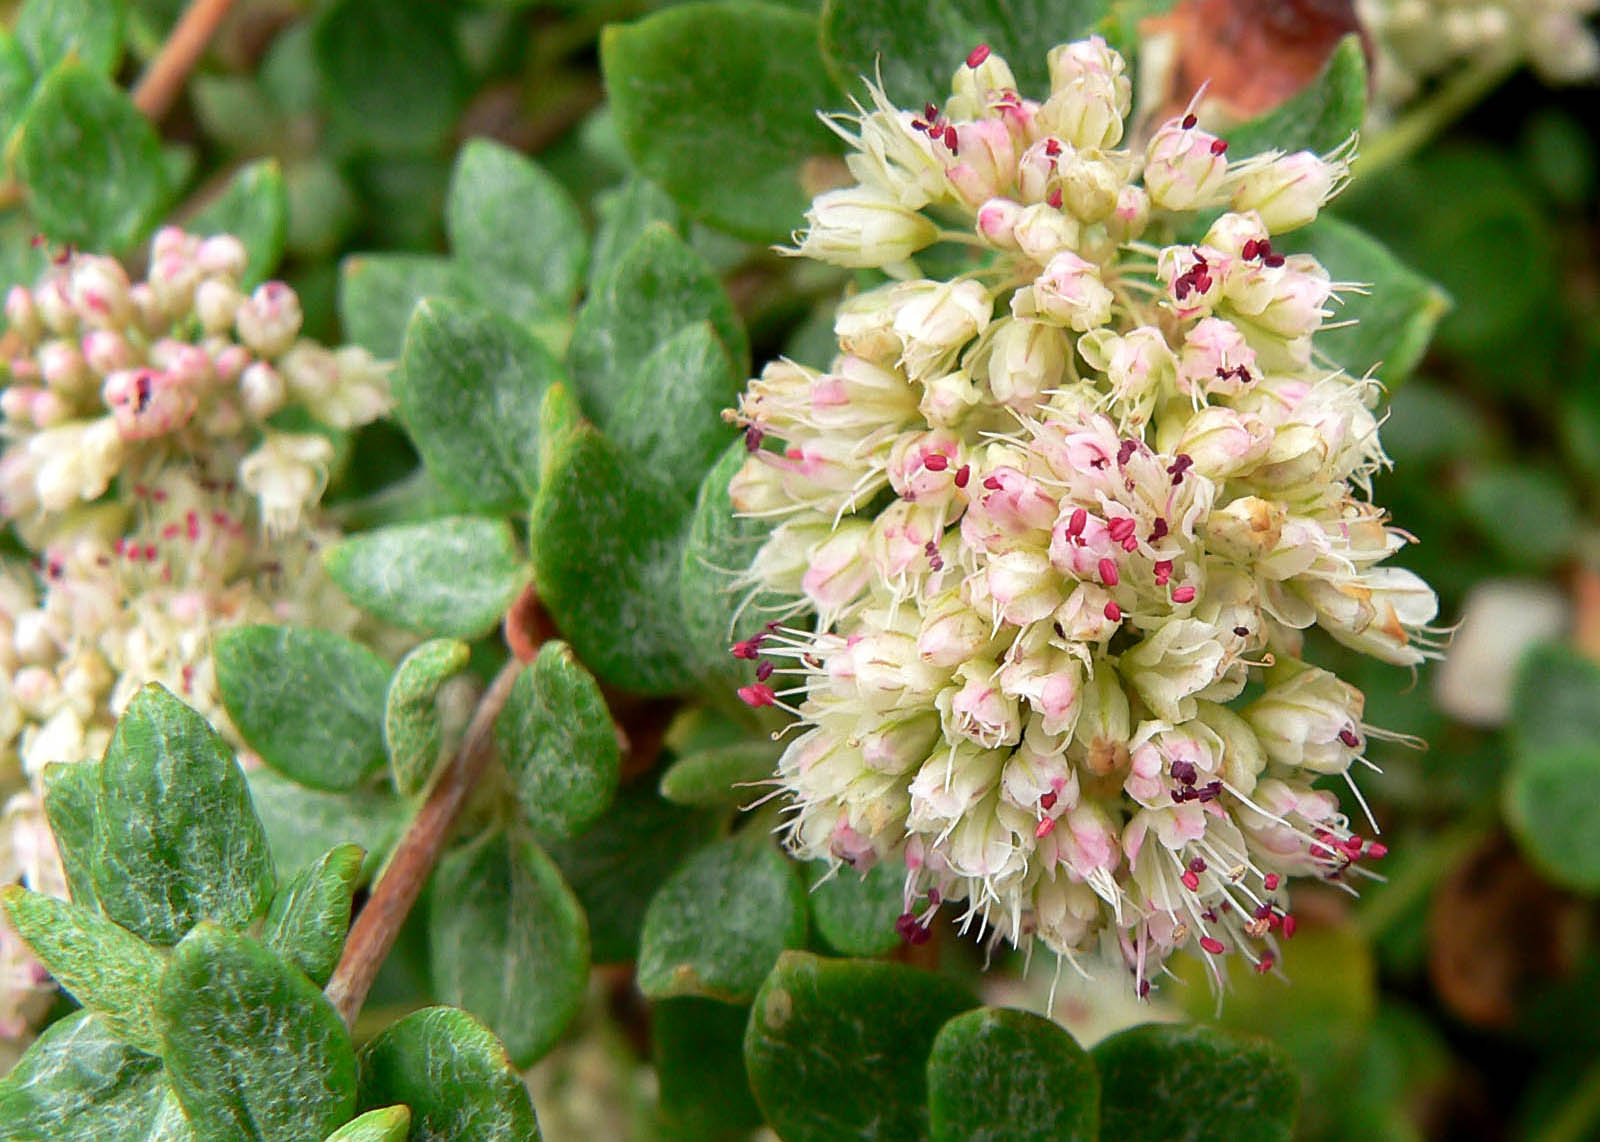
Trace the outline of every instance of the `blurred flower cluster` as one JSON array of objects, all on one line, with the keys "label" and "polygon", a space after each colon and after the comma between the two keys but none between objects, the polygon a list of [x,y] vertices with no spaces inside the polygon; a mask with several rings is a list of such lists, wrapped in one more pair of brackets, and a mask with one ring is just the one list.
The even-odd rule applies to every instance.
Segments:
[{"label": "blurred flower cluster", "polygon": [[[856,185],[820,195],[795,253],[902,278],[851,298],[836,317],[839,355],[826,373],[778,360],[751,384],[737,411],[751,452],[732,489],[740,512],[781,521],[752,565],[750,586],[800,596],[793,610],[733,648],[761,664],[744,700],[791,710],[806,727],[781,758],[778,781],[793,813],[785,834],[795,854],[862,869],[887,859],[907,866],[904,937],[920,941],[942,906],[1016,945],[1036,936],[1062,958],[1100,948],[1126,966],[1142,996],[1172,950],[1197,943],[1220,981],[1219,957],[1237,953],[1265,972],[1296,925],[1285,889],[1293,876],[1349,884],[1385,846],[1359,835],[1319,777],[1349,778],[1371,735],[1358,689],[1301,659],[1304,630],[1316,624],[1341,643],[1402,667],[1426,658],[1435,594],[1413,574],[1381,564],[1409,538],[1363,495],[1384,458],[1373,413],[1379,386],[1323,360],[1312,344],[1342,289],[1313,258],[1275,250],[1276,236],[1312,221],[1346,176],[1346,154],[1262,153],[1239,161],[1189,113],[1164,124],[1140,150],[1120,149],[1132,97],[1122,58],[1096,38],[1050,51],[1051,93],[1042,103],[1020,95],[1007,64],[980,46],[957,72],[945,106],[900,111],[874,86],[871,108],[836,122]],[[973,267],[945,281],[918,278],[914,257],[937,242],[975,248]],[[1148,242],[1185,231],[1198,240]]]},{"label": "blurred flower cluster", "polygon": [[[0,878],[65,897],[65,885],[39,800],[46,766],[101,756],[121,710],[144,683],[159,681],[224,730],[229,721],[217,694],[210,647],[213,631],[240,622],[283,622],[348,631],[360,618],[323,572],[318,554],[338,533],[314,515],[336,454],[328,429],[348,429],[382,416],[390,406],[385,366],[360,349],[331,350],[299,337],[302,315],[295,291],[276,281],[245,292],[246,248],[232,236],[200,238],[169,227],[152,240],[148,279],[133,284],[115,259],[65,251],[34,289],[15,287],[7,297],[6,386],[0,398],[5,450],[0,455],[0,513],[28,548],[0,564],[0,788],[11,794],[0,823]],[[21,943],[0,930],[0,1036],[18,1035],[39,978]]]},{"label": "blurred flower cluster", "polygon": [[1600,6],[1597,0],[1358,0],[1357,11],[1377,50],[1375,107],[1395,109],[1414,97],[1425,83],[1458,65],[1479,60],[1525,60],[1549,82],[1570,83],[1600,75],[1600,47],[1585,23]]}]

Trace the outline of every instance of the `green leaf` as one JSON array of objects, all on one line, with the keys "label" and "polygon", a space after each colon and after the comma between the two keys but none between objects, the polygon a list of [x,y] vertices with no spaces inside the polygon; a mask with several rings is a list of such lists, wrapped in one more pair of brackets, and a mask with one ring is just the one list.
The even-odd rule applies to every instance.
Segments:
[{"label": "green leaf", "polygon": [[646,906],[655,890],[691,853],[709,840],[717,827],[712,815],[685,810],[661,801],[647,785],[624,787],[609,810],[594,827],[575,841],[551,841],[547,848],[589,916],[592,961],[597,964],[613,964],[635,959]]},{"label": "green leaf", "polygon": [[1600,892],[1600,822],[1590,801],[1574,792],[1589,789],[1600,777],[1600,747],[1593,739],[1583,745],[1572,744],[1545,749],[1517,758],[1505,781],[1503,803],[1507,822],[1524,852],[1544,874],[1561,886],[1589,893]]},{"label": "green leaf", "polygon": [[589,968],[588,930],[583,911],[552,861],[532,842],[502,835],[444,857],[435,876],[429,927],[431,976],[437,996],[477,1014],[497,1033],[519,1068],[529,1066],[552,1047],[582,1006]]},{"label": "green leaf", "polygon": [[[292,162],[285,171],[286,192],[289,206],[286,245],[290,251],[306,259],[320,261],[335,256],[352,230],[362,219],[362,208],[349,181],[339,167],[325,155],[314,155]],[[410,304],[394,318],[392,345],[380,356],[391,359],[399,354],[405,320],[409,317]],[[398,260],[412,257],[427,261],[425,257],[394,254],[377,257]]]},{"label": "green leaf", "polygon": [[807,865],[810,877],[821,879],[810,890],[811,915],[817,931],[832,949],[846,955],[868,957],[886,954],[900,945],[901,940],[895,925],[904,910],[904,870],[889,862],[878,862],[864,877],[848,868],[841,868],[830,876],[825,861]]},{"label": "green leaf", "polygon": [[289,212],[288,194],[283,173],[275,159],[265,159],[247,164],[238,171],[225,188],[185,225],[189,232],[206,235],[224,233],[234,235],[246,246],[248,261],[242,285],[249,289],[266,279],[274,271],[282,257],[288,232]]},{"label": "green leaf", "polygon": [[0,890],[0,900],[15,930],[55,978],[82,1005],[99,1013],[114,1034],[136,1048],[156,1055],[161,1050],[152,1019],[154,997],[165,962],[155,950],[132,933],[86,909],[13,885]]},{"label": "green leaf", "polygon": [[204,923],[178,945],[164,977],[158,1007],[167,1073],[184,1111],[211,1136],[318,1142],[355,1113],[356,1061],[348,1033],[335,1010],[307,978],[254,939]]},{"label": "green leaf", "polygon": [[403,1142],[407,1139],[411,1123],[411,1111],[402,1105],[373,1110],[354,1119],[328,1136],[327,1142]]},{"label": "green leaf", "polygon": [[358,884],[364,853],[358,845],[346,843],[332,848],[315,863],[300,869],[287,879],[276,894],[267,915],[263,938],[267,945],[319,986],[325,986],[339,960],[351,922],[353,897]]},{"label": "green leaf", "polygon": [[[659,346],[686,326],[709,322],[732,361],[732,371],[742,377],[749,367],[747,336],[721,283],[706,262],[663,224],[652,224],[630,248],[579,311],[568,352],[573,384],[585,409],[605,432],[630,430],[623,422],[649,395],[638,390],[638,373]],[[713,386],[703,382],[697,387],[706,391]],[[632,425],[635,440],[642,429]]]},{"label": "green leaf", "polygon": [[772,844],[740,837],[701,849],[666,881],[650,901],[642,929],[636,985],[646,996],[657,999],[694,995],[730,1002],[748,1002],[784,950],[804,945],[807,923],[805,894],[793,866]]},{"label": "green leaf", "polygon": [[738,804],[754,799],[750,785],[773,776],[781,750],[767,737],[753,737],[741,741],[690,753],[675,760],[661,776],[660,791],[664,798],[677,804],[712,808]]},{"label": "green leaf", "polygon": [[601,37],[602,68],[618,133],[642,173],[658,182],[691,213],[714,226],[760,243],[782,240],[801,222],[813,191],[805,182],[807,160],[838,151],[838,143],[814,114],[837,100],[818,52],[816,17],[761,3],[715,2],[680,5],[629,25],[607,26]]},{"label": "green leaf", "polygon": [[976,1005],[976,1000],[955,981],[901,965],[876,961],[826,960],[806,952],[785,952],[755,998],[745,1042],[745,1057],[752,1090],[768,1121],[786,1142],[832,1142],[840,1138],[892,1140],[928,1138],[927,1061],[937,1033],[948,1019]]},{"label": "green leaf", "polygon": [[44,786],[43,804],[73,902],[86,908],[98,908],[93,887],[92,869],[95,843],[95,808],[100,782],[101,763],[96,760],[72,763],[54,763],[46,766],[43,776]]},{"label": "green leaf", "polygon": [[92,869],[95,894],[108,918],[155,944],[172,945],[203,918],[241,929],[266,912],[274,886],[272,862],[262,824],[253,811],[248,787],[229,747],[200,716],[158,685],[150,683],[136,694],[119,720],[101,768],[95,818],[96,849]]},{"label": "green leaf", "polygon": [[460,1142],[535,1142],[540,1136],[529,1095],[499,1040],[484,1026],[464,1011],[432,1006],[393,1022],[361,1051],[360,1105],[363,1109],[398,1104],[409,1106],[412,1116],[412,1139]]},{"label": "green leaf", "polygon": [[82,63],[67,62],[54,69],[40,84],[20,126],[21,138],[17,153],[17,174],[27,191],[30,209],[41,230],[52,240],[93,249],[120,250],[139,242],[153,226],[169,200],[168,178],[160,142],[154,130],[121,90]]},{"label": "green leaf", "polygon": [[614,387],[608,421],[600,426],[615,443],[634,453],[643,466],[673,485],[695,489],[733,437],[733,431],[722,419],[721,412],[735,404],[747,378],[735,372],[727,351],[710,322],[704,321],[683,327],[660,344],[640,363],[637,372]]},{"label": "green leaf", "polygon": [[1575,748],[1591,747],[1600,740],[1600,665],[1569,646],[1551,643],[1533,647],[1520,662],[1513,689],[1509,731],[1514,756],[1519,759]]},{"label": "green leaf", "polygon": [[563,440],[534,501],[531,516],[534,574],[542,602],[581,658],[600,678],[623,689],[645,694],[669,694],[686,688],[694,678],[687,669],[683,617],[676,601],[687,502],[676,489],[659,482],[599,432],[586,425]]},{"label": "green leaf", "polygon": [[1242,158],[1267,150],[1293,151],[1308,150],[1322,155],[1342,145],[1361,128],[1365,115],[1368,77],[1365,56],[1359,35],[1349,34],[1342,39],[1315,80],[1275,108],[1228,131],[1229,159]]},{"label": "green leaf", "polygon": [[1299,1080],[1280,1050],[1266,1041],[1223,1033],[1206,1027],[1146,1025],[1123,1031],[1101,1042],[1091,1053],[1101,1077],[1101,1136],[1107,1138],[1225,1138],[1239,1142],[1287,1142],[1292,1138],[1299,1102]]},{"label": "green leaf", "polygon": [[466,643],[452,639],[434,639],[413,649],[401,663],[390,682],[385,703],[384,738],[390,761],[391,777],[397,792],[407,797],[423,789],[441,756],[443,729],[436,699],[443,684],[466,668],[471,653]]},{"label": "green leaf", "polygon": [[466,77],[457,51],[448,6],[392,0],[340,0],[325,7],[313,31],[313,46],[321,77],[323,101],[335,140],[354,151],[405,155],[430,153],[446,141],[455,124],[465,92]]},{"label": "green leaf", "polygon": [[385,762],[382,734],[384,704],[390,671],[388,665],[370,650],[329,631],[257,624],[232,628],[217,636],[214,647],[219,691],[229,714],[245,741],[271,766],[305,786],[326,791],[349,791]]},{"label": "green leaf", "polygon": [[393,624],[424,635],[474,639],[492,632],[526,581],[528,572],[509,521],[457,516],[378,529],[347,538],[329,550],[324,560],[332,578],[358,606]]},{"label": "green leaf", "polygon": [[598,198],[599,222],[590,258],[587,291],[595,294],[623,257],[652,223],[660,223],[677,233],[680,229],[680,213],[675,203],[656,183],[634,173],[619,187]]},{"label": "green leaf", "polygon": [[386,252],[351,255],[340,266],[339,315],[347,339],[385,360],[401,356],[408,322],[418,301],[427,296],[461,300],[469,294],[462,272],[452,261],[439,256]]},{"label": "green leaf", "polygon": [[124,0],[25,0],[16,16],[15,35],[39,74],[47,73],[63,60],[73,57],[91,71],[105,76],[115,72],[122,53],[125,13]]},{"label": "green leaf", "polygon": [[1407,378],[1419,363],[1441,319],[1450,310],[1451,301],[1439,287],[1404,264],[1389,249],[1350,224],[1326,214],[1310,225],[1283,238],[1286,251],[1313,254],[1337,281],[1359,283],[1369,288],[1367,294],[1345,293],[1336,315],[1339,321],[1355,320],[1353,325],[1316,334],[1315,348],[1358,377],[1373,368],[1391,389]]},{"label": "green leaf", "polygon": [[366,853],[361,875],[363,883],[372,876],[397,839],[407,819],[406,807],[387,790],[359,790],[346,793],[326,793],[307,789],[265,767],[248,775],[252,800],[264,826],[276,864],[286,876],[319,860],[329,849],[347,842],[359,845]]},{"label": "green leaf", "polygon": [[747,568],[760,547],[760,540],[770,531],[771,521],[738,516],[732,505],[729,484],[748,456],[743,441],[734,441],[702,480],[683,552],[680,585],[681,618],[695,673],[706,687],[730,693],[739,685],[753,680],[753,665],[733,658],[729,646],[738,636],[737,621],[754,628],[768,607],[783,601],[777,596],[738,584],[738,574]]},{"label": "green leaf", "polygon": [[938,1142],[1092,1142],[1099,1138],[1099,1080],[1091,1059],[1066,1031],[1052,1021],[1026,1011],[985,1007],[956,1016],[940,1028],[927,1064],[931,1137]]},{"label": "green leaf", "polygon": [[0,29],[0,146],[6,145],[12,131],[24,113],[36,81],[37,75],[23,47],[9,29]]},{"label": "green leaf", "polygon": [[520,674],[495,725],[496,739],[525,820],[541,835],[567,837],[581,834],[603,815],[615,796],[620,780],[620,748],[610,712],[595,680],[576,659],[568,645],[558,640],[545,642],[534,664]]},{"label": "green leaf", "polygon": [[679,1137],[699,1139],[745,1139],[762,1121],[744,1074],[742,1045],[749,1014],[748,1008],[700,998],[682,998],[659,1001],[651,1010],[652,1060],[660,1087],[660,1111]]},{"label": "green leaf", "polygon": [[1544,570],[1568,554],[1576,540],[1581,517],[1571,489],[1563,478],[1543,469],[1511,464],[1474,464],[1460,490],[1461,503],[1484,536],[1507,561],[1522,569]]},{"label": "green leaf", "polygon": [[927,100],[942,104],[950,93],[952,76],[975,47],[984,42],[1008,61],[1023,96],[1043,100],[1050,92],[1045,53],[1054,45],[1085,37],[1111,5],[1105,0],[930,0],[911,19],[894,0],[826,0],[822,17],[822,48],[827,67],[842,88],[858,92],[861,77],[872,77],[881,66],[883,87],[898,106],[920,108]]},{"label": "green leaf", "polygon": [[537,163],[500,144],[481,138],[468,141],[457,159],[446,204],[445,225],[457,264],[468,268],[480,295],[510,316],[525,321],[567,313],[575,301],[588,250],[583,220],[567,191]]},{"label": "green leaf", "polygon": [[161,1060],[131,1047],[114,1035],[99,1016],[83,1011],[67,1015],[46,1029],[0,1083],[0,1138],[10,1142],[57,1142],[65,1138],[115,1142],[145,1142],[165,1091]]},{"label": "green leaf", "polygon": [[481,307],[440,299],[427,299],[417,305],[406,331],[400,368],[393,381],[398,414],[434,477],[468,506],[487,511],[523,508],[538,481],[539,411],[545,388],[561,378],[558,364],[532,334],[507,318]]}]

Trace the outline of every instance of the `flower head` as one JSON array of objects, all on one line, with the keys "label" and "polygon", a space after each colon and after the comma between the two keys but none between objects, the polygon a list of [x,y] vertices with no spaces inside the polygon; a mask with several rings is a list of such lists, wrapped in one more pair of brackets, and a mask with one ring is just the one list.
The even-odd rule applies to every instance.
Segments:
[{"label": "flower head", "polygon": [[[776,361],[750,386],[737,411],[752,450],[732,489],[738,509],[780,521],[748,572],[748,585],[800,596],[787,623],[736,646],[744,658],[791,659],[792,687],[747,686],[745,701],[793,710],[806,726],[778,765],[791,807],[787,841],[796,854],[862,868],[886,859],[907,867],[906,936],[919,939],[942,906],[1016,944],[1036,936],[1064,957],[1104,945],[1122,957],[1142,995],[1168,952],[1185,946],[1271,968],[1277,935],[1293,931],[1285,885],[1292,875],[1347,880],[1376,854],[1313,781],[1347,772],[1367,742],[1360,691],[1299,659],[1306,627],[1402,666],[1428,657],[1433,593],[1411,573],[1381,565],[1405,540],[1360,493],[1384,458],[1372,409],[1377,387],[1320,359],[1312,343],[1342,289],[1312,258],[1275,250],[1276,235],[1310,221],[1344,181],[1346,155],[1268,154],[1238,160],[1185,114],[1137,150],[1119,150],[1131,98],[1122,58],[1095,38],[1050,52],[1051,92],[1042,103],[1024,96],[993,52],[974,52],[944,106],[901,112],[873,87],[870,110],[834,125],[857,149],[849,164],[861,184],[820,200],[800,252],[908,278],[847,300],[835,324],[841,353],[827,372]],[[951,236],[978,251],[967,271],[946,282],[915,278],[915,250]],[[886,241],[875,224],[830,222],[837,203],[869,203],[906,239]],[[1195,243],[1146,241],[1215,206],[1230,206]],[[925,206],[966,233],[918,226]]]}]

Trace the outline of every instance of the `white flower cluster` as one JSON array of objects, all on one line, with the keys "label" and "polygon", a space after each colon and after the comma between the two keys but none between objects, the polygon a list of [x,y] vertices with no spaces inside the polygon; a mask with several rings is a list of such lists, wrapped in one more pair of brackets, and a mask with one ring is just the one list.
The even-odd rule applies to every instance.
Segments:
[{"label": "white flower cluster", "polygon": [[[159,681],[236,739],[217,695],[210,643],[216,630],[244,622],[277,622],[348,631],[360,617],[323,572],[318,554],[338,533],[307,517],[322,495],[335,449],[324,433],[279,431],[270,420],[281,411],[302,412],[332,428],[350,428],[383,415],[390,405],[385,367],[360,348],[330,350],[298,336],[302,317],[296,293],[278,281],[242,292],[245,249],[234,237],[199,238],[166,228],[153,241],[148,279],[134,285],[112,258],[66,253],[33,290],[17,287],[6,297],[5,388],[0,394],[5,450],[0,455],[0,514],[34,556],[32,568],[20,560],[0,561],[0,795],[12,794],[0,822],[0,884],[21,879],[38,891],[66,893],[39,797],[43,768],[102,755],[120,712],[142,684]],[[0,930],[0,1038],[20,1034],[39,988],[35,966],[15,937]]]},{"label": "white flower cluster", "polygon": [[1393,109],[1411,99],[1424,82],[1472,60],[1525,59],[1547,82],[1572,83],[1600,75],[1600,50],[1586,20],[1600,8],[1600,0],[1358,0],[1357,9],[1363,25],[1369,30],[1377,50],[1375,106]]},{"label": "white flower cluster", "polygon": [[[739,512],[780,521],[752,564],[748,585],[801,597],[791,612],[733,648],[760,665],[744,700],[791,710],[807,728],[785,751],[776,780],[791,801],[787,841],[798,855],[863,868],[885,859],[908,867],[904,936],[921,940],[941,904],[964,902],[963,917],[1016,944],[1035,934],[1064,958],[1104,943],[1121,954],[1141,996],[1169,951],[1195,941],[1213,959],[1237,951],[1264,972],[1274,964],[1275,934],[1294,931],[1283,886],[1294,875],[1344,882],[1385,849],[1353,833],[1333,793],[1313,787],[1323,775],[1347,776],[1367,744],[1361,692],[1299,658],[1308,626],[1391,663],[1414,666],[1430,653],[1415,641],[1437,610],[1433,592],[1412,573],[1379,565],[1408,538],[1358,493],[1383,460],[1372,410],[1378,387],[1321,360],[1312,344],[1338,288],[1313,258],[1276,252],[1274,236],[1312,220],[1346,175],[1342,157],[1269,153],[1230,163],[1226,144],[1186,116],[1162,126],[1139,152],[1120,148],[1131,95],[1122,58],[1097,38],[1050,51],[1051,95],[1041,103],[1020,96],[1007,64],[980,47],[958,71],[945,106],[897,111],[879,90],[846,132],[858,185],[819,196],[798,252],[843,266],[884,268],[902,279],[848,299],[835,320],[840,354],[826,373],[778,360],[751,384],[736,413],[751,451],[731,490]],[[937,240],[976,248],[971,269],[947,281],[915,279],[914,256]],[[1140,239],[1220,208],[1201,241],[1157,246]],[[814,610],[814,630],[790,621]]]}]

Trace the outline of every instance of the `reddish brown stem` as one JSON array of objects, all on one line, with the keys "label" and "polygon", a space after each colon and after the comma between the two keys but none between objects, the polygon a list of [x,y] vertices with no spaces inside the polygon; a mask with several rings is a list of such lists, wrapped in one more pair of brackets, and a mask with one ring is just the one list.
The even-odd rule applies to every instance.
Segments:
[{"label": "reddish brown stem", "polygon": [[188,77],[222,22],[234,4],[234,0],[192,0],[133,90],[132,99],[137,108],[152,122],[159,122],[175,103]]},{"label": "reddish brown stem", "polygon": [[451,833],[453,823],[494,753],[493,726],[524,664],[514,656],[505,663],[476,708],[462,743],[405,833],[352,926],[341,958],[325,992],[347,1025],[352,1027],[370,988]]}]

